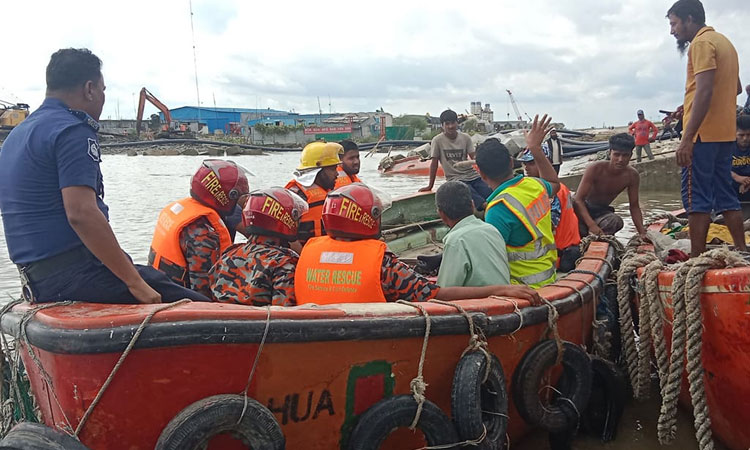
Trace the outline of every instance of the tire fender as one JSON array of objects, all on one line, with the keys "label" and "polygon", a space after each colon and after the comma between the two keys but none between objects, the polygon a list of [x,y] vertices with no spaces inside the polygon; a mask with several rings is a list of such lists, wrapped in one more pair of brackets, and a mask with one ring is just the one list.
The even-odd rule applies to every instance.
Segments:
[{"label": "tire fender", "polygon": [[598,357],[592,356],[592,363],[593,378],[591,396],[582,418],[584,428],[589,432],[597,436],[605,443],[615,439],[617,428],[627,400],[627,394],[628,382],[624,373],[615,363]]},{"label": "tire fender", "polygon": [[39,423],[25,422],[21,422],[11,429],[0,442],[0,450],[90,450],[75,438],[61,431],[49,427]]},{"label": "tire fender", "polygon": [[563,342],[563,355],[562,362],[564,370],[563,377],[565,381],[561,387],[562,398],[556,398],[549,405],[543,406],[539,396],[540,383],[547,369],[554,365],[557,357],[557,346],[554,340],[544,340],[533,347],[525,354],[513,374],[512,391],[513,402],[522,418],[531,425],[538,426],[551,433],[560,433],[577,424],[571,424],[569,407],[574,406],[577,417],[582,414],[588,402],[591,391],[592,375],[591,360],[584,350],[578,346],[569,342]]},{"label": "tire fender", "polygon": [[[399,428],[405,428],[411,425],[417,410],[417,404],[412,395],[397,395],[380,401],[363,413],[353,430],[347,448],[351,450],[377,450],[390,433]],[[440,408],[429,400],[425,400],[417,427],[424,435],[428,446],[448,445],[460,442],[453,424]],[[447,447],[446,448],[456,449],[459,447]]]},{"label": "tire fender", "polygon": [[245,397],[240,395],[224,394],[204,398],[188,406],[175,416],[163,430],[155,446],[155,450],[185,450],[202,449],[216,435],[228,433],[253,450],[283,450],[285,446],[285,439],[280,427],[273,414],[264,406],[255,400],[247,398],[247,407],[241,422],[237,423],[245,404]]},{"label": "tire fender", "polygon": [[478,351],[465,354],[460,360],[455,371],[451,395],[452,415],[460,440],[476,440],[483,434],[483,425],[487,432],[485,438],[476,448],[481,449],[497,449],[502,447],[505,440],[508,423],[508,402],[505,379],[501,364],[495,355],[490,354],[490,370],[486,382],[483,382],[487,367],[487,358],[484,353]]}]

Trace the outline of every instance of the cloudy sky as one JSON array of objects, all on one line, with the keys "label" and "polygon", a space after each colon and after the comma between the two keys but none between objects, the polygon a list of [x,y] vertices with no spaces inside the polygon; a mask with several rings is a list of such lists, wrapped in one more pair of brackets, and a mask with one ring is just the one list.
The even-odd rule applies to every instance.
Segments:
[{"label": "cloudy sky", "polygon": [[[664,15],[673,0],[560,0],[390,1],[274,1],[192,0],[200,98],[203,106],[266,107],[305,113],[317,112],[319,95],[322,109],[341,112],[383,109],[394,114],[412,113],[437,115],[447,107],[463,112],[473,100],[491,104],[497,121],[513,114],[505,89],[511,90],[526,113],[547,112],[571,128],[627,123],[641,107],[651,119],[660,119],[659,109],[672,109],[682,102],[686,60],[678,55]],[[66,1],[3,1],[3,63],[0,69],[0,99],[39,105],[44,97],[44,70],[50,54],[60,47],[88,47],[103,59],[108,98],[102,118],[134,118],[137,92],[145,86],[171,108],[197,104],[189,8],[189,0]],[[745,0],[704,0],[708,23],[730,38],[739,52],[742,82],[750,84],[750,68],[742,63],[750,59],[750,11]],[[149,106],[146,115],[156,110]]]}]

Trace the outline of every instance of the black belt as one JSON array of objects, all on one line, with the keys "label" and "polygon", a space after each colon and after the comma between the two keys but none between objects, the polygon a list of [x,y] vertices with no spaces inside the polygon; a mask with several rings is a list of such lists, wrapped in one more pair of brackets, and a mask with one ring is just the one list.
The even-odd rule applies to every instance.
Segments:
[{"label": "black belt", "polygon": [[94,255],[84,246],[82,245],[75,248],[51,257],[23,265],[17,265],[18,269],[25,274],[29,281],[33,283],[37,282],[49,276],[75,264],[83,260],[87,260]]}]

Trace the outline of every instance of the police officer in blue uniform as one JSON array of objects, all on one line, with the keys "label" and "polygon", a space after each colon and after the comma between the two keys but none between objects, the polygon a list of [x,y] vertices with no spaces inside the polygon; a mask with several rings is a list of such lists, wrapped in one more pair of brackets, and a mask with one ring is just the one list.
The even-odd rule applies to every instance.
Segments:
[{"label": "police officer in blue uniform", "polygon": [[24,298],[33,302],[49,302],[69,300],[102,303],[150,303],[169,302],[185,298],[208,301],[206,297],[174,283],[164,274],[148,266],[135,266],[130,258],[120,247],[108,222],[108,208],[104,201],[103,179],[100,169],[101,154],[97,137],[98,123],[105,99],[105,88],[100,59],[88,49],[60,49],[53,54],[46,70],[47,93],[43,105],[12,131],[5,141],[0,152],[0,207],[10,259],[18,266],[23,285]]}]

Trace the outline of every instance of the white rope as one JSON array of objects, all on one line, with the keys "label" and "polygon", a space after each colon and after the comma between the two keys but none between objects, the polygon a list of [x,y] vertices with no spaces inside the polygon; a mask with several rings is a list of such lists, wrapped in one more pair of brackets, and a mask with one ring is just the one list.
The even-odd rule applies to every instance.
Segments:
[{"label": "white rope", "polygon": [[430,333],[431,327],[431,320],[429,315],[422,305],[415,303],[402,300],[398,300],[397,303],[405,304],[414,308],[418,309],[425,318],[425,333],[419,362],[417,375],[410,383],[410,388],[414,398],[417,403],[417,410],[414,419],[409,427],[412,431],[416,429],[419,421],[425,400],[426,400],[425,393],[427,385],[424,381],[423,374],[423,370]]},{"label": "white rope", "polygon": [[155,314],[191,302],[189,299],[183,299],[176,302],[162,305],[152,311],[146,316],[133,336],[122,354],[102,386],[84,414],[75,430],[75,436],[77,437],[100,400],[136,343],[138,339]]},{"label": "white rope", "polygon": [[271,312],[270,305],[266,305],[267,315],[263,334],[257,351],[254,360],[245,388],[242,393],[244,398],[242,411],[236,423],[239,424],[243,419],[247,409],[249,399],[247,393],[250,387],[256,369],[258,365],[260,356],[262,352],[267,336],[270,326]]}]

